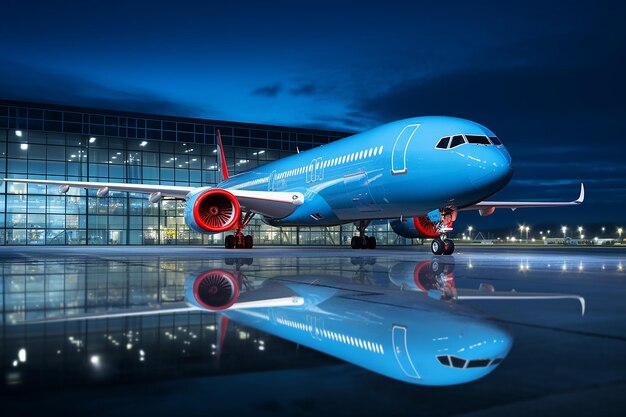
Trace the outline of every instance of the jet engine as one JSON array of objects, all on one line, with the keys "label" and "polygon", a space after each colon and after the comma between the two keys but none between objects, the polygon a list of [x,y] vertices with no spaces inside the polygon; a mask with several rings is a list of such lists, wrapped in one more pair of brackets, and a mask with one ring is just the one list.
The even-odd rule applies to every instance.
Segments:
[{"label": "jet engine", "polygon": [[198,232],[203,233],[217,233],[227,231],[236,226],[241,214],[241,207],[235,196],[231,193],[222,189],[217,188],[213,189],[202,190],[190,197],[187,202],[185,208],[185,221],[189,227]]},{"label": "jet engine", "polygon": [[419,217],[399,219],[391,221],[390,224],[394,232],[399,235],[406,238],[432,238],[439,237],[439,234],[436,229],[434,224],[429,220],[428,216],[419,216]]},{"label": "jet engine", "polygon": [[188,279],[185,285],[185,293],[187,302],[197,307],[213,311],[224,310],[232,306],[237,300],[239,296],[239,284],[236,279],[231,273],[220,270],[211,270],[202,273],[196,277],[192,277]]}]

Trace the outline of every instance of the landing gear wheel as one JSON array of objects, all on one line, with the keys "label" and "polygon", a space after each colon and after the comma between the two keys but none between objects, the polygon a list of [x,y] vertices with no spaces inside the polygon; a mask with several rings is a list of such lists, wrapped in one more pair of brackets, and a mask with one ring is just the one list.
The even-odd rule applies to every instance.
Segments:
[{"label": "landing gear wheel", "polygon": [[228,249],[233,249],[235,246],[235,236],[233,235],[227,235],[225,238],[225,248]]},{"label": "landing gear wheel", "polygon": [[360,243],[360,248],[363,249],[367,249],[368,247],[368,237],[364,236],[360,236],[362,237],[359,237]]},{"label": "landing gear wheel", "polygon": [[440,255],[444,253],[444,245],[443,241],[439,238],[435,238],[431,243],[431,249],[432,253],[436,255]]},{"label": "landing gear wheel", "polygon": [[253,246],[253,237],[250,235],[246,235],[244,238],[244,247],[248,249],[252,248]]},{"label": "landing gear wheel", "polygon": [[443,241],[444,249],[443,251],[444,255],[452,255],[455,249],[455,246],[452,240],[448,239],[446,239]]},{"label": "landing gear wheel", "polygon": [[376,247],[376,238],[373,236],[371,236],[367,238],[367,245],[368,249],[375,249]]},{"label": "landing gear wheel", "polygon": [[360,237],[356,236],[353,236],[351,241],[351,245],[352,249],[356,249],[360,248],[360,244],[361,242]]}]

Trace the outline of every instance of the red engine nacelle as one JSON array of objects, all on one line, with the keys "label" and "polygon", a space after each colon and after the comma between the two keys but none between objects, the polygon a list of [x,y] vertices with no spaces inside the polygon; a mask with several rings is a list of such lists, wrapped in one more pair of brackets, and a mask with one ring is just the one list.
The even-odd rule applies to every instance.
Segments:
[{"label": "red engine nacelle", "polygon": [[187,295],[188,301],[202,308],[215,311],[228,309],[236,302],[239,296],[239,285],[236,278],[229,272],[218,270],[211,270],[203,273],[194,279],[191,289],[191,294]]},{"label": "red engine nacelle", "polygon": [[419,216],[421,217],[407,218],[400,220],[394,220],[390,222],[390,224],[395,233],[403,237],[410,238],[421,238],[438,237],[439,235],[434,225],[427,216]]},{"label": "red engine nacelle", "polygon": [[413,218],[415,228],[419,234],[425,237],[433,237],[431,238],[439,237],[439,233],[433,224],[427,216],[422,216]]},{"label": "red engine nacelle", "polygon": [[199,232],[204,233],[208,232],[213,233],[228,231],[236,226],[241,216],[241,207],[235,196],[231,193],[222,189],[210,189],[198,193],[191,197],[187,202],[185,209],[185,221],[191,228]]}]

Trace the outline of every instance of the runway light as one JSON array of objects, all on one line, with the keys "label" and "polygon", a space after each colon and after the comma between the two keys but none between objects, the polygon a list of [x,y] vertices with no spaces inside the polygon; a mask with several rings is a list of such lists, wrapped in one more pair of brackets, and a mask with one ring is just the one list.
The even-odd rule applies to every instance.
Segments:
[{"label": "runway light", "polygon": [[90,137],[89,142],[89,143],[93,143],[97,140],[96,139],[95,137]]},{"label": "runway light", "polygon": [[15,133],[16,136],[18,137],[22,137],[22,131],[20,130],[16,130]]},{"label": "runway light", "polygon": [[21,143],[20,145],[20,149],[23,150],[27,150],[28,148],[28,144],[26,143]]},{"label": "runway light", "polygon": [[101,363],[100,361],[100,357],[97,355],[92,355],[90,358],[90,362],[94,367],[99,368]]}]

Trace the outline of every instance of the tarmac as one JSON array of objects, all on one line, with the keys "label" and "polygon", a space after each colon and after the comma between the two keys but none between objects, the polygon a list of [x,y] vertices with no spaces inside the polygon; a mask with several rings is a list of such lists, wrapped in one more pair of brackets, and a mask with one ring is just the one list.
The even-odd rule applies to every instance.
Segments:
[{"label": "tarmac", "polygon": [[[3,414],[126,415],[279,415],[419,415],[438,416],[461,415],[624,415],[626,408],[621,396],[626,390],[626,251],[607,248],[530,248],[459,246],[454,256],[434,256],[424,247],[381,247],[375,250],[354,250],[341,247],[261,247],[248,250],[228,250],[210,247],[4,247],[0,249],[2,280],[0,371],[3,376],[0,398]],[[530,294],[567,295],[579,298],[440,300],[444,303],[456,303],[507,329],[513,340],[512,349],[502,363],[487,376],[466,384],[441,387],[419,386],[397,381],[320,352],[233,322],[221,335],[219,315],[208,312],[179,312],[147,317],[124,315],[124,311],[172,307],[185,302],[186,280],[210,270],[228,271],[252,287],[267,280],[317,276],[321,280],[370,293],[425,297],[434,284],[433,274],[445,278],[456,294]],[[122,315],[100,320],[83,320],[103,311]]]}]

